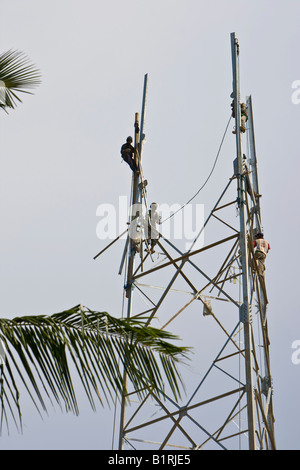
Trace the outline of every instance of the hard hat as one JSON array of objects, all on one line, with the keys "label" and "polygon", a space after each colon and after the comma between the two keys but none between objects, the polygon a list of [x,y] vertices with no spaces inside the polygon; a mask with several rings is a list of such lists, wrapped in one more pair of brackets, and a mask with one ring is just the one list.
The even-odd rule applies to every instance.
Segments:
[{"label": "hard hat", "polygon": [[256,234],[255,237],[256,238],[263,238],[264,237],[263,233],[260,232]]},{"label": "hard hat", "polygon": [[131,136],[128,136],[126,140],[127,140],[128,143],[131,143],[133,140]]}]

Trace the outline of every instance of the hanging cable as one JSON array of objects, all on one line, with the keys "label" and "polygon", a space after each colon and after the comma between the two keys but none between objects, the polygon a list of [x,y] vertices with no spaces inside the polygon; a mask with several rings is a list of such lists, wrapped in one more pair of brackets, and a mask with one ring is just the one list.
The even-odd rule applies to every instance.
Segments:
[{"label": "hanging cable", "polygon": [[205,182],[204,183],[192,197],[183,205],[176,211],[173,213],[168,217],[161,222],[161,224],[168,220],[180,211],[194,199],[200,192],[205,186],[209,180],[214,170],[219,157],[222,146],[228,129],[231,119],[231,115],[228,122],[224,133],[218,150],[212,169]]}]

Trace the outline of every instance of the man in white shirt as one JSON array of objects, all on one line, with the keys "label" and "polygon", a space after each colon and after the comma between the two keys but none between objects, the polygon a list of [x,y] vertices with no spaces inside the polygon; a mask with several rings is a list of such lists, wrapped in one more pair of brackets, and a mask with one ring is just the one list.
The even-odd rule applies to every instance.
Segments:
[{"label": "man in white shirt", "polygon": [[152,254],[155,252],[154,247],[157,242],[159,238],[159,233],[157,229],[157,224],[161,224],[161,218],[158,211],[158,204],[154,202],[155,203],[151,203],[150,210],[148,211],[147,220],[147,225],[148,237],[150,240],[151,247],[150,248],[150,253]]}]

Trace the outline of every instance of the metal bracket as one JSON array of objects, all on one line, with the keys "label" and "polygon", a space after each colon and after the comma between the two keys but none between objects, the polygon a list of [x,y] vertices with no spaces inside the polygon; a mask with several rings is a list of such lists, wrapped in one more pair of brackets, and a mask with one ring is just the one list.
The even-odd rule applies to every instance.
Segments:
[{"label": "metal bracket", "polygon": [[249,306],[249,312],[246,304],[242,304],[240,307],[239,311],[240,315],[240,321],[243,323],[248,323],[252,324],[252,319],[251,306]]},{"label": "metal bracket", "polygon": [[261,390],[264,395],[267,397],[270,387],[273,395],[273,381],[271,377],[267,376],[263,377],[265,378],[261,378]]},{"label": "metal bracket", "polygon": [[212,314],[212,307],[211,302],[210,300],[206,300],[203,305],[203,316],[207,316]]},{"label": "metal bracket", "polygon": [[128,291],[127,290],[135,287],[134,283],[132,280],[130,281],[126,284],[124,286],[124,290]]},{"label": "metal bracket", "polygon": [[141,191],[146,188],[147,184],[148,186],[148,182],[147,180],[143,180],[138,186]]}]

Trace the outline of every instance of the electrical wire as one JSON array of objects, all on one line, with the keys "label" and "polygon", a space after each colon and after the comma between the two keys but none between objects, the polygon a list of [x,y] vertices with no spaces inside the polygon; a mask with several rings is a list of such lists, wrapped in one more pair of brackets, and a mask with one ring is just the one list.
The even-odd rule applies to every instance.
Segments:
[{"label": "electrical wire", "polygon": [[214,170],[219,157],[222,146],[228,129],[232,117],[231,115],[228,122],[224,133],[218,150],[212,169],[208,176],[206,180],[203,184],[193,196],[183,205],[176,211],[173,213],[168,217],[161,222],[161,224],[168,220],[180,211],[194,199],[200,192],[205,186],[209,180]]}]

